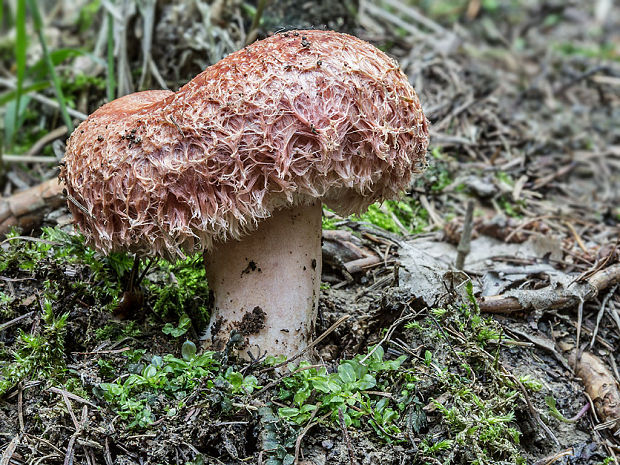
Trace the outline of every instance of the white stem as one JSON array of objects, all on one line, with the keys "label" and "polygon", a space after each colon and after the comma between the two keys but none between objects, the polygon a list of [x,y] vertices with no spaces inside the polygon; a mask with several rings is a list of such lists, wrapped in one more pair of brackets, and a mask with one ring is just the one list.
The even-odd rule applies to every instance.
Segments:
[{"label": "white stem", "polygon": [[229,241],[204,254],[209,285],[214,294],[213,314],[204,338],[213,349],[222,350],[234,329],[245,338],[240,353],[243,357],[249,349],[256,356],[259,348],[261,353],[290,356],[305,348],[309,343],[313,333],[318,301],[321,272],[321,205],[319,201],[309,206],[302,206],[276,212],[272,217],[260,223],[256,231],[239,241]]}]

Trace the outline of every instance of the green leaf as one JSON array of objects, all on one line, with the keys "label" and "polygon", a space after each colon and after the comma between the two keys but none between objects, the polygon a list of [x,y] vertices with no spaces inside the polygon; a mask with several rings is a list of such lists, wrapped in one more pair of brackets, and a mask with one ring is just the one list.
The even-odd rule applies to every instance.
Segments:
[{"label": "green leaf", "polygon": [[107,22],[107,70],[106,68],[107,95],[108,101],[114,100],[115,96],[116,80],[115,82],[114,40],[114,18],[112,14],[108,13],[106,18]]},{"label": "green leaf", "polygon": [[151,364],[144,368],[143,374],[144,378],[153,378],[157,373],[157,368]]},{"label": "green leaf", "polygon": [[226,378],[228,382],[232,385],[233,389],[233,391],[238,391],[242,385],[243,383],[243,376],[241,373],[237,372],[231,372],[226,374]]},{"label": "green leaf", "polygon": [[294,398],[293,400],[295,404],[300,405],[304,403],[308,398],[311,394],[311,391],[308,383],[304,382],[303,386],[295,393]]},{"label": "green leaf", "polygon": [[280,417],[287,419],[291,419],[298,415],[299,415],[300,412],[298,408],[290,407],[283,407],[278,409],[278,413]]},{"label": "green leaf", "polygon": [[123,387],[115,383],[100,383],[99,386],[102,390],[114,396],[118,396],[122,393],[123,389]]},{"label": "green leaf", "polygon": [[374,351],[371,356],[371,360],[380,362],[383,361],[384,355],[384,350],[382,346],[377,346],[376,349],[372,348],[370,349]]},{"label": "green leaf", "polygon": [[182,351],[182,356],[185,361],[189,361],[193,359],[195,357],[197,350],[196,345],[191,341],[188,340],[183,343],[181,353]]},{"label": "green leaf", "polygon": [[317,406],[313,404],[306,404],[300,408],[300,413],[305,414],[303,413],[308,413],[313,411],[316,410]]},{"label": "green leaf", "polygon": [[186,314],[180,315],[178,326],[174,327],[171,323],[167,323],[162,329],[162,333],[170,335],[174,337],[179,337],[183,335],[188,331],[191,326],[191,320]]},{"label": "green leaf", "polygon": [[356,376],[355,369],[348,363],[344,363],[338,366],[338,374],[341,380],[345,383],[351,383],[356,380]]},{"label": "green leaf", "polygon": [[324,393],[328,393],[331,392],[330,386],[327,380],[326,380],[322,378],[318,379],[313,379],[312,382],[313,387],[319,391]]},{"label": "green leaf", "polygon": [[366,390],[374,388],[376,385],[376,378],[369,374],[366,374],[357,384],[358,389],[362,390]]},{"label": "green leaf", "polygon": [[551,415],[560,421],[567,423],[576,423],[576,420],[567,419],[567,418],[563,416],[556,406],[556,399],[552,396],[545,396],[545,401],[549,409]]}]

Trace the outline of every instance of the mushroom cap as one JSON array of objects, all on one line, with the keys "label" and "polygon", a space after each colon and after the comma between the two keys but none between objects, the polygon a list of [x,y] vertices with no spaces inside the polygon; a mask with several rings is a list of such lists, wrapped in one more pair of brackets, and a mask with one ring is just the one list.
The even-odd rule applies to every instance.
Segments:
[{"label": "mushroom cap", "polygon": [[202,72],[177,92],[149,91],[128,95],[102,106],[75,130],[67,144],[64,168],[61,173],[71,197],[70,208],[88,242],[104,252],[124,250],[170,258],[186,252],[210,249],[214,243],[243,236],[278,209],[311,203],[317,198],[342,215],[363,211],[373,202],[396,197],[409,183],[413,174],[423,170],[428,142],[428,125],[416,94],[396,62],[374,46],[355,37],[330,31],[309,30],[280,33],[235,52]]}]

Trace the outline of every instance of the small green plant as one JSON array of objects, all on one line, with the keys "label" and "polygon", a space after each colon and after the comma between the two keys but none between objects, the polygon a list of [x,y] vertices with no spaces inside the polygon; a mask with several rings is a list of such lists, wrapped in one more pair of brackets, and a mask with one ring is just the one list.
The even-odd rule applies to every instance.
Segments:
[{"label": "small green plant", "polygon": [[355,221],[364,221],[396,234],[416,234],[421,232],[428,227],[428,213],[420,204],[417,200],[405,196],[402,200],[396,201],[387,200],[380,204],[372,204],[367,211],[358,216],[355,215],[350,218]]},{"label": "small green plant", "polygon": [[[336,223],[333,218],[331,218],[325,215],[325,212],[322,217],[322,229],[327,230],[332,230],[337,228]],[[324,206],[323,209],[328,211],[332,211],[331,210]]]},{"label": "small green plant", "polygon": [[564,423],[576,423],[577,420],[568,419],[559,411],[556,405],[556,399],[552,396],[546,396],[545,401],[549,409],[549,412],[551,416]]},{"label": "small green plant", "polygon": [[530,376],[529,375],[525,375],[520,377],[519,376],[519,381],[529,390],[533,392],[538,392],[542,390],[543,386],[543,384],[538,380],[534,379]]},{"label": "small green plant", "polygon": [[416,321],[410,321],[404,325],[405,329],[419,331],[421,331],[423,328],[420,322]]},{"label": "small green plant", "polygon": [[420,445],[420,448],[423,454],[433,456],[437,454],[438,452],[443,451],[449,450],[453,445],[453,441],[448,439],[444,439],[436,442],[431,443],[429,439],[425,438]]},{"label": "small green plant", "polygon": [[4,394],[19,382],[30,378],[41,379],[53,379],[63,374],[65,369],[64,356],[64,339],[67,320],[69,314],[65,313],[59,316],[55,315],[50,300],[45,300],[42,305],[43,311],[41,317],[44,326],[38,333],[30,334],[19,330],[18,348],[13,354],[13,361],[4,364],[0,369],[0,395]]},{"label": "small green plant", "polygon": [[191,319],[185,314],[180,316],[178,325],[176,327],[170,323],[166,323],[162,329],[162,332],[173,337],[179,337],[185,334],[191,326]]},{"label": "small green plant", "polygon": [[471,447],[476,463],[483,464],[489,464],[496,463],[490,458],[494,455],[508,454],[517,460],[521,460],[516,446],[519,442],[520,433],[514,426],[514,414],[510,409],[510,400],[517,396],[517,392],[500,390],[495,398],[484,400],[460,380],[449,373],[446,378],[446,384],[452,395],[448,402],[449,406],[434,399],[433,404],[444,417],[455,437],[456,443],[463,446]]},{"label": "small green plant", "polygon": [[359,426],[362,416],[384,436],[387,431],[397,434],[400,430],[393,422],[399,415],[389,405],[388,399],[367,392],[374,389],[383,389],[387,387],[387,379],[381,379],[381,375],[398,369],[406,357],[402,356],[395,360],[384,360],[384,353],[382,347],[369,348],[369,356],[359,355],[350,360],[341,361],[336,373],[328,373],[325,367],[315,367],[306,362],[288,366],[291,374],[283,379],[279,396],[281,400],[289,402],[290,407],[283,407],[278,410],[279,416],[298,425],[304,425],[312,417],[317,415],[328,417],[338,425],[340,412],[346,425]]},{"label": "small green plant", "polygon": [[[181,348],[181,359],[169,354],[163,356],[153,355],[147,364],[140,363],[145,354],[145,350],[138,350],[127,353],[127,368],[131,373],[112,382],[99,384],[100,395],[111,405],[120,417],[127,421],[127,428],[146,428],[158,417],[163,415],[174,416],[183,407],[188,396],[199,388],[204,388],[206,393],[210,390],[220,390],[230,396],[251,394],[255,390],[259,388],[257,379],[253,376],[244,376],[229,366],[222,374],[220,364],[214,357],[215,353],[208,351],[198,355],[196,347],[191,341],[186,341]],[[103,365],[103,370],[110,370],[109,365]],[[231,399],[226,399],[226,404],[230,407]]]},{"label": "small green plant", "polygon": [[293,465],[295,457],[291,452],[294,450],[297,434],[293,426],[287,422],[283,422],[279,416],[274,413],[272,407],[261,407],[258,412],[261,426],[261,439],[263,450],[266,454],[266,458],[265,465]]},{"label": "small green plant", "polygon": [[96,329],[95,332],[95,338],[97,341],[110,340],[114,341],[126,338],[134,338],[141,335],[142,331],[136,322],[132,320],[123,320],[121,321],[111,321],[104,326]]},{"label": "small green plant", "polygon": [[[162,357],[155,355],[151,357],[150,362],[142,368],[139,373],[131,373],[126,378],[110,383],[103,383],[99,385],[104,399],[114,406],[119,416],[128,421],[128,428],[145,427],[151,424],[155,419],[153,411],[156,406],[161,408],[157,399],[161,394],[171,402],[167,402],[165,407],[168,413],[179,408],[190,391],[194,389],[201,383],[203,378],[209,380],[219,365],[213,357],[214,352],[205,352],[200,355],[196,355],[196,346],[188,340],[182,347],[182,359],[169,354]],[[212,379],[207,383],[213,385]]]}]

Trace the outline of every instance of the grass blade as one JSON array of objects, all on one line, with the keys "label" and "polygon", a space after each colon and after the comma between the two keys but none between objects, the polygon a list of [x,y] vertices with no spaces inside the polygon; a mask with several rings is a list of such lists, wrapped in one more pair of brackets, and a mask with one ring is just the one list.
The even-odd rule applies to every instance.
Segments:
[{"label": "grass blade", "polygon": [[25,0],[18,0],[16,11],[16,38],[15,47],[17,80],[16,101],[12,113],[12,118],[7,114],[5,129],[5,140],[8,148],[13,144],[15,133],[17,132],[19,123],[19,112],[21,107],[20,102],[25,78],[26,64],[26,56],[28,43],[28,39],[26,33],[26,7]]},{"label": "grass blade", "polygon": [[[72,121],[68,113],[65,99],[62,90],[60,81],[56,72],[55,68],[48,50],[44,35],[42,19],[38,7],[36,0],[27,0],[33,17],[34,26],[40,41],[44,57],[47,64],[49,76],[50,76],[53,82],[56,95],[64,122],[70,133],[74,129]],[[24,1],[25,0],[21,0],[20,3]]]},{"label": "grass blade", "polygon": [[108,101],[114,100],[115,96],[115,88],[116,84],[115,79],[114,47],[114,19],[111,13],[107,12],[107,95]]},{"label": "grass blade", "polygon": [[[36,92],[45,89],[50,86],[49,82],[39,82],[22,88],[20,98],[30,92]],[[17,90],[12,90],[7,92],[0,95],[0,106],[6,105],[13,100],[17,100]]]}]

